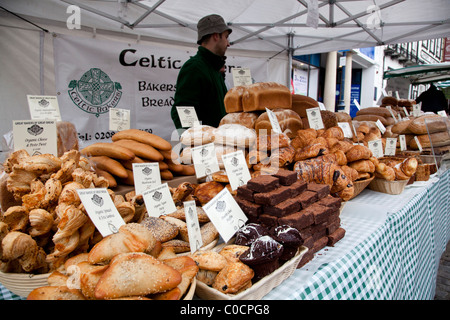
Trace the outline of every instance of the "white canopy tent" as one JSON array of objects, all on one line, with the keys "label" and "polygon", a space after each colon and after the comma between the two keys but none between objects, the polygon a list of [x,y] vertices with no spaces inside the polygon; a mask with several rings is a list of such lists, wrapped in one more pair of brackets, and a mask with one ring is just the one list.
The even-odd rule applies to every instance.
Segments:
[{"label": "white canopy tent", "polygon": [[279,0],[232,0],[226,1],[208,0],[40,0],[1,0],[0,4],[3,9],[25,17],[38,24],[42,19],[66,23],[71,13],[68,9],[68,5],[74,5],[81,9],[81,27],[99,30],[107,30],[174,43],[192,45],[196,37],[196,23],[203,16],[213,13],[221,14],[233,30],[231,41],[232,49],[280,52],[284,51],[297,55],[376,46],[385,44],[398,43],[449,36],[450,30],[450,0]]},{"label": "white canopy tent", "polygon": [[447,63],[431,64],[414,66],[392,70],[389,70],[384,73],[384,78],[387,79],[395,77],[404,77],[410,80],[411,84],[424,84],[434,82],[438,82],[443,81],[450,80],[450,62],[445,62]]}]

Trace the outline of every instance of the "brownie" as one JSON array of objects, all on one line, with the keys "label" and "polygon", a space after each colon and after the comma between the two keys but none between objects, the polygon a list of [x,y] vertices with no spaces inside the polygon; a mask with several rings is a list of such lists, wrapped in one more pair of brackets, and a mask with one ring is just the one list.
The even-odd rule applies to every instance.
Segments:
[{"label": "brownie", "polygon": [[333,246],[340,240],[345,236],[345,229],[342,228],[338,228],[336,231],[329,235],[328,236],[328,240],[327,245],[329,246]]},{"label": "brownie", "polygon": [[302,257],[298,264],[296,268],[298,269],[302,267],[313,259],[314,255],[311,251],[307,251]]},{"label": "brownie", "polygon": [[255,192],[247,187],[247,185],[242,185],[244,186],[239,186],[237,189],[237,196],[249,201],[254,201],[254,199],[253,197]]},{"label": "brownie", "polygon": [[262,213],[262,206],[249,201],[237,196],[234,197],[239,206],[246,215],[254,217],[257,216]]},{"label": "brownie", "polygon": [[278,188],[268,192],[260,193],[255,193],[254,196],[254,202],[258,204],[266,205],[270,205],[271,206],[276,205],[286,200],[291,197],[291,192],[289,188],[285,186],[282,186]]},{"label": "brownie", "polygon": [[272,175],[276,177],[279,179],[281,185],[288,186],[292,185],[293,183],[297,181],[297,173],[294,171],[287,170],[283,169],[281,169],[276,173]]},{"label": "brownie", "polygon": [[336,208],[340,208],[342,202],[341,198],[330,196],[332,195],[329,195],[319,200],[319,204],[329,207]]},{"label": "brownie", "polygon": [[259,215],[258,220],[261,224],[268,227],[269,228],[273,227],[278,226],[278,218],[275,216],[262,213],[264,214]]},{"label": "brownie", "polygon": [[339,228],[340,228],[340,220],[336,220],[335,222],[331,223],[330,222],[326,228],[326,234],[329,235],[333,233]]},{"label": "brownie", "polygon": [[302,235],[304,239],[308,238],[312,236],[312,230],[311,226],[309,226],[299,230]]},{"label": "brownie", "polygon": [[277,188],[280,186],[279,179],[271,175],[260,175],[251,179],[247,182],[247,187],[252,190],[258,192],[268,192]]},{"label": "brownie", "polygon": [[307,190],[312,191],[317,193],[318,197],[318,199],[321,199],[329,195],[330,193],[330,186],[326,184],[320,184],[311,182],[307,184]]},{"label": "brownie", "polygon": [[310,249],[312,248],[314,244],[314,240],[312,236],[305,238],[304,241],[303,246],[304,246]]},{"label": "brownie", "polygon": [[324,223],[316,224],[312,225],[311,228],[312,236],[314,239],[315,240],[319,239],[319,238],[327,236],[327,232],[326,234],[328,224],[326,222],[322,222]]},{"label": "brownie", "polygon": [[295,212],[286,216],[279,218],[279,223],[280,225],[285,224],[293,227],[299,230],[303,229],[313,224],[314,222],[314,217],[312,212],[311,211],[301,210],[302,211]]},{"label": "brownie", "polygon": [[300,205],[302,209],[306,208],[307,207],[313,203],[317,201],[317,193],[310,191],[305,191],[303,192],[294,198]]},{"label": "brownie", "polygon": [[289,188],[291,191],[291,196],[294,197],[295,197],[307,189],[307,183],[303,181],[299,180],[297,180],[297,181],[290,185]]},{"label": "brownie", "polygon": [[314,242],[314,244],[311,249],[311,252],[314,253],[318,252],[326,246],[328,242],[328,238],[327,236],[323,236]]},{"label": "brownie", "polygon": [[290,214],[299,210],[300,206],[299,202],[295,199],[290,198],[274,206],[265,206],[263,207],[263,211],[264,213],[280,217]]},{"label": "brownie", "polygon": [[313,213],[314,221],[315,224],[319,224],[327,221],[333,210],[332,208],[326,207],[321,205],[316,202],[312,204],[305,209],[303,210],[307,211],[311,211]]}]

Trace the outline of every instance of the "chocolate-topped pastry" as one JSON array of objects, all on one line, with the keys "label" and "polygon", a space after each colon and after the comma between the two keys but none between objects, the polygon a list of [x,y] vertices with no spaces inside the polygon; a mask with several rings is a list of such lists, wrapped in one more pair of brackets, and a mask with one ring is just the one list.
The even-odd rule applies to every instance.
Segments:
[{"label": "chocolate-topped pastry", "polygon": [[249,246],[258,238],[269,234],[269,230],[265,227],[259,224],[255,223],[251,223],[247,224],[241,228],[236,232],[235,243],[236,245],[240,245]]},{"label": "chocolate-topped pastry", "polygon": [[240,257],[240,261],[246,264],[252,268],[255,272],[255,276],[253,280],[257,281],[276,270],[279,266],[279,258],[283,252],[283,246],[278,242],[268,235],[257,238],[251,245],[250,248],[243,253]]},{"label": "chocolate-topped pastry", "polygon": [[271,175],[260,175],[251,179],[247,182],[247,187],[252,190],[256,192],[268,192],[277,188],[280,186],[279,179]]},{"label": "chocolate-topped pastry", "polygon": [[277,241],[282,244],[284,248],[281,256],[279,260],[286,261],[292,258],[296,253],[298,249],[305,242],[298,230],[288,225],[282,225],[273,229],[273,238]]}]

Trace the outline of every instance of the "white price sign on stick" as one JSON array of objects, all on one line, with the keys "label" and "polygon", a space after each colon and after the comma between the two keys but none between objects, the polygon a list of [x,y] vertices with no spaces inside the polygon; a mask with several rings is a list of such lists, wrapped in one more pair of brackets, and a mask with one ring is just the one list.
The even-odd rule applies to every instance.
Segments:
[{"label": "white price sign on stick", "polygon": [[320,108],[318,107],[314,108],[312,108],[306,109],[308,121],[310,128],[317,129],[315,130],[323,129],[324,127],[323,121],[321,117]]},{"label": "white price sign on stick", "polygon": [[158,186],[148,189],[143,192],[143,197],[145,205],[146,206],[148,215],[153,217],[157,217],[175,212],[176,208],[167,183],[165,183]]},{"label": "white price sign on stick", "polygon": [[125,224],[123,219],[115,206],[109,193],[106,188],[90,188],[88,189],[78,189],[76,190],[91,220],[103,237],[116,233],[117,233],[120,227]]},{"label": "white price sign on stick", "polygon": [[211,221],[214,225],[225,242],[228,242],[241,227],[243,227],[248,219],[227,188],[225,188],[216,195],[213,199],[203,206],[203,208]]},{"label": "white price sign on stick", "polygon": [[188,201],[184,202],[184,207],[186,223],[188,231],[188,235],[191,253],[193,253],[203,246],[203,241],[201,235],[200,227],[197,213],[197,209],[195,200],[191,200],[193,201]]},{"label": "white price sign on stick", "polygon": [[215,151],[214,143],[210,143],[208,144],[202,145],[191,149],[193,161],[196,173],[197,178],[201,178],[209,175],[220,170],[217,159]]},{"label": "white price sign on stick", "polygon": [[238,151],[222,155],[223,162],[227,175],[229,179],[231,188],[234,192],[238,187],[243,185],[247,183],[247,181],[251,179],[251,177],[245,157],[243,152],[244,151],[240,150]]}]

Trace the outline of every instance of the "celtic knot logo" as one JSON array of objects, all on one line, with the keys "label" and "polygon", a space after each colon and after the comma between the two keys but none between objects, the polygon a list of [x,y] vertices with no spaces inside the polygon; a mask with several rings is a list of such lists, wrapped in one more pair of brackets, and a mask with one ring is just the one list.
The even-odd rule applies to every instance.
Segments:
[{"label": "celtic knot logo", "polygon": [[94,114],[98,117],[101,114],[109,112],[110,108],[115,108],[120,100],[122,95],[120,83],[112,81],[108,75],[105,72],[98,68],[92,68],[83,74],[79,80],[72,80],[69,84],[69,96],[77,107],[86,112]]},{"label": "celtic knot logo", "polygon": [[234,166],[238,166],[239,162],[238,158],[234,157],[231,159],[231,164]]},{"label": "celtic knot logo", "polygon": [[217,201],[216,208],[217,211],[220,212],[224,212],[226,208],[226,205],[225,201]]},{"label": "celtic knot logo", "polygon": [[42,107],[46,107],[49,106],[50,102],[48,100],[42,99],[39,101],[38,100],[38,105]]},{"label": "celtic knot logo", "polygon": [[155,201],[160,201],[162,198],[162,193],[158,191],[155,191],[152,197]]},{"label": "celtic knot logo", "polygon": [[142,169],[142,173],[148,176],[149,175],[152,173],[152,169],[148,167],[144,167],[146,168]]},{"label": "celtic knot logo", "polygon": [[103,206],[104,202],[103,198],[96,194],[95,193],[91,199],[94,204],[100,207]]},{"label": "celtic knot logo", "polygon": [[33,124],[31,127],[27,128],[27,132],[32,135],[36,136],[41,134],[43,132],[44,128],[36,124]]}]

